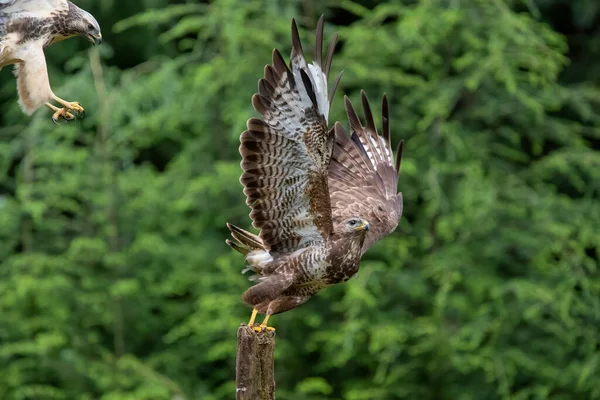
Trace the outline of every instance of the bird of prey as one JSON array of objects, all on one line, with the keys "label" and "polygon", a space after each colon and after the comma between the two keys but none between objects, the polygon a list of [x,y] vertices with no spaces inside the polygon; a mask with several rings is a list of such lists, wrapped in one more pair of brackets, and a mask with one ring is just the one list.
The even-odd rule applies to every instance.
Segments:
[{"label": "bird of prey", "polygon": [[[0,0],[0,68],[14,63],[20,106],[24,113],[30,115],[44,105],[53,111],[52,119],[56,123],[60,117],[69,120],[74,119],[73,112],[79,113],[85,111],[77,102],[68,102],[55,95],[51,89],[45,60],[44,49],[52,44],[68,38],[79,35],[97,44],[101,44],[102,36],[98,22],[91,14],[67,0]],[[61,107],[54,106],[51,101],[58,103]]]},{"label": "bird of prey", "polygon": [[[388,102],[384,94],[382,104],[382,134],[378,134],[367,96],[362,92],[365,126],[360,120],[349,99],[345,96],[345,106],[351,129],[350,136],[338,121],[329,129],[328,120],[330,105],[341,76],[336,78],[328,95],[328,81],[337,35],[332,41],[323,60],[323,16],[317,23],[315,60],[309,64],[304,56],[296,24],[292,19],[292,48],[289,68],[276,48],[272,54],[272,64],[265,67],[264,78],[259,81],[257,94],[252,97],[252,105],[262,115],[262,119],[250,118],[240,138],[241,166],[243,170],[240,181],[243,186],[254,227],[260,229],[258,236],[228,223],[232,237],[226,243],[245,256],[247,267],[243,272],[254,271],[249,279],[257,282],[242,295],[243,301],[254,307],[249,324],[254,330],[270,329],[266,323],[271,315],[287,311],[304,303],[319,290],[330,285],[347,281],[358,272],[361,256],[377,241],[395,230],[402,215],[402,195],[397,189],[403,141],[399,142],[395,162],[391,147]],[[257,313],[267,314],[261,326],[254,323]]]}]

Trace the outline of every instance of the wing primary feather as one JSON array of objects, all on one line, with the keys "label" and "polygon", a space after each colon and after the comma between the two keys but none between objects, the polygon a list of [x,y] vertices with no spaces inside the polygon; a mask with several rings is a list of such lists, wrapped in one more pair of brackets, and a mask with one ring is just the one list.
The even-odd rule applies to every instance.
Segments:
[{"label": "wing primary feather", "polygon": [[303,57],[303,51],[301,42],[298,31],[296,22],[294,18],[292,18],[292,50],[296,52],[299,56]]},{"label": "wing primary feather", "polygon": [[328,48],[325,64],[325,75],[328,80],[329,77],[330,71],[332,63],[333,54],[338,40],[338,34],[336,33],[333,38]]},{"label": "wing primary feather", "polygon": [[390,132],[389,115],[389,111],[387,95],[384,93],[382,101],[382,133],[387,145],[390,146],[391,141]]},{"label": "wing primary feather", "polygon": [[361,100],[365,118],[366,123],[366,127],[369,133],[374,134],[376,131],[375,123],[374,120],[370,105],[366,94],[364,90],[361,90]]},{"label": "wing primary feather", "polygon": [[316,37],[315,60],[319,67],[323,68],[322,61],[323,38],[324,36],[324,15],[321,15],[318,21],[316,31]]},{"label": "wing primary feather", "polygon": [[296,84],[291,71],[288,67],[281,54],[277,49],[274,48],[272,56],[272,63],[274,71],[281,77],[285,74],[286,75],[291,87],[294,88]]},{"label": "wing primary feather", "polygon": [[351,129],[351,131],[357,132],[361,130],[362,126],[359,118],[354,108],[353,107],[351,102],[348,96],[344,96],[344,99],[346,111],[350,125]]},{"label": "wing primary feather", "polygon": [[270,97],[274,95],[274,91],[275,91],[274,87],[268,82],[268,80],[263,78],[259,80],[258,89],[258,93],[263,96],[268,97]]},{"label": "wing primary feather", "polygon": [[318,104],[317,100],[312,83],[309,77],[306,72],[302,69],[301,68],[300,72],[302,80],[308,95],[310,98],[315,107],[318,109]]},{"label": "wing primary feather", "polygon": [[402,155],[404,144],[404,140],[401,140],[398,145],[396,155],[396,162],[395,169],[398,175],[399,175],[401,163]]},{"label": "wing primary feather", "polygon": [[332,85],[331,89],[329,93],[329,106],[331,106],[334,96],[342,76],[343,72],[342,70],[337,76],[335,80]]},{"label": "wing primary feather", "polygon": [[264,69],[264,76],[266,80],[270,83],[273,88],[277,85],[277,80],[274,74],[273,68],[269,65],[266,65]]},{"label": "wing primary feather", "polygon": [[270,103],[269,99],[259,94],[254,94],[252,98],[252,104],[255,110],[261,114],[265,113],[269,109]]},{"label": "wing primary feather", "polygon": [[[366,123],[366,136],[363,129],[363,139],[367,142],[374,164],[386,163],[384,156],[386,149],[382,148],[377,131],[368,98],[365,91],[361,89],[361,100]],[[377,148],[375,148],[374,141],[378,144]]]}]

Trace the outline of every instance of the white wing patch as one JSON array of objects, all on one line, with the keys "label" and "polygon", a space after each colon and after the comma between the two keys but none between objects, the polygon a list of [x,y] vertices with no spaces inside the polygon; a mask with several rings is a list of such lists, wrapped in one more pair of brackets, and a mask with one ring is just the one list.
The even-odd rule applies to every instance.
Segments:
[{"label": "white wing patch", "polygon": [[325,74],[319,65],[314,61],[308,65],[309,77],[310,77],[314,87],[319,111],[325,118],[326,123],[328,121],[329,107],[329,103],[327,85],[327,78]]},{"label": "white wing patch", "polygon": [[[390,166],[394,167],[394,163],[389,149],[385,141],[380,135],[374,136],[371,133],[367,132],[369,143],[367,143],[363,137],[358,137],[371,163],[376,171],[378,171],[378,166],[382,164],[377,160],[384,159]],[[372,151],[374,149],[376,153],[375,155]]]}]

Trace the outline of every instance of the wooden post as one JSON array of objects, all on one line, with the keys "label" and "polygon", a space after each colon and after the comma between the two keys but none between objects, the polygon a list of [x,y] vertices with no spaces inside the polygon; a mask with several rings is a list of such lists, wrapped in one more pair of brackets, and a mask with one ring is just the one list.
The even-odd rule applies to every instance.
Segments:
[{"label": "wooden post", "polygon": [[275,336],[275,332],[264,330],[258,333],[244,323],[238,328],[237,337],[238,340],[236,362],[236,400],[275,400],[274,358]]}]

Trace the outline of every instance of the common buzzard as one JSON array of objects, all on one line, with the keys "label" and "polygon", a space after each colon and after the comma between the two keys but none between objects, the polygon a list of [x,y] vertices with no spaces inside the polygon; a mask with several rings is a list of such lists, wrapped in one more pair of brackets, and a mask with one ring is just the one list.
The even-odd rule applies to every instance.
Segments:
[{"label": "common buzzard", "polygon": [[[244,272],[250,270],[256,273],[249,278],[258,282],[243,294],[243,301],[254,307],[249,324],[257,330],[267,327],[268,316],[289,310],[304,303],[319,290],[330,285],[346,281],[358,272],[361,257],[375,242],[394,231],[402,214],[402,194],[396,191],[403,143],[399,143],[395,162],[390,144],[388,100],[384,94],[382,105],[382,136],[377,132],[370,106],[365,93],[361,93],[365,119],[363,126],[349,99],[345,96],[345,105],[351,131],[349,136],[339,122],[328,128],[329,107],[342,74],[337,77],[328,95],[327,85],[337,35],[333,40],[323,61],[323,16],[316,28],[316,60],[309,65],[305,60],[296,24],[292,19],[292,50],[289,68],[276,48],[272,53],[272,65],[267,65],[252,101],[254,108],[263,115],[263,119],[250,118],[241,136],[242,174],[240,180],[243,186],[254,227],[261,230],[258,236],[231,224],[227,225],[234,240],[226,240],[231,247],[244,255],[248,265]],[[267,314],[259,328],[253,324],[257,313]]]},{"label": "common buzzard", "polygon": [[[43,49],[52,44],[73,36],[79,35],[97,44],[101,43],[102,37],[99,25],[94,17],[68,0],[0,0],[0,68],[11,64],[15,65],[14,72],[16,76],[20,107],[28,116],[44,105],[54,112],[52,118],[55,123],[61,118],[68,120],[74,119],[73,111],[79,113],[85,110],[76,102],[68,102],[55,95],[51,89]],[[61,108],[50,103],[51,99],[60,104]]]}]

